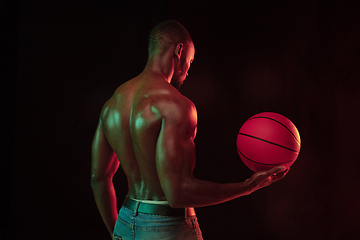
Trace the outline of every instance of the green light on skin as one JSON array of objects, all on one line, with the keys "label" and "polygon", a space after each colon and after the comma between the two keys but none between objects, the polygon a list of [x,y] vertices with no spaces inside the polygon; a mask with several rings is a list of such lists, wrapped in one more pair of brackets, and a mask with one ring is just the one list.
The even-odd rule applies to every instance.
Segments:
[{"label": "green light on skin", "polygon": [[150,108],[150,113],[149,111],[141,112],[136,115],[135,126],[135,127],[137,130],[141,130],[143,128],[148,127],[148,126],[156,121],[161,118],[161,115],[156,107],[152,106]]},{"label": "green light on skin", "polygon": [[144,118],[140,117],[137,117],[135,124],[136,129],[142,128],[141,127],[144,123],[144,121],[145,123]]},{"label": "green light on skin", "polygon": [[117,112],[113,112],[115,113],[111,114],[111,116],[107,118],[107,124],[109,127],[113,127],[114,125],[119,123],[121,122],[120,119],[120,114]]}]

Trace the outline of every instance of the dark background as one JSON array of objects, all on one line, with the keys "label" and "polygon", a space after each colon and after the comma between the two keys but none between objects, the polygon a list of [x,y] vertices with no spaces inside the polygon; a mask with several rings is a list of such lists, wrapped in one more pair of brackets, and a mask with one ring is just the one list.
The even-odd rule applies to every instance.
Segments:
[{"label": "dark background", "polygon": [[[302,148],[298,159],[284,180],[252,194],[220,205],[198,209],[197,214],[205,239],[266,239],[271,240],[296,239],[351,239],[358,233],[360,211],[359,170],[360,46],[359,1],[319,1],[251,0],[233,1],[122,1],[109,0],[63,1],[3,1],[1,5],[2,57],[7,61],[2,66],[3,117],[6,142],[2,146],[7,154],[2,160],[2,218],[6,219],[2,228],[8,239],[108,239],[108,233],[94,202],[90,185],[90,145],[102,105],[112,94],[117,86],[141,72],[147,60],[147,37],[153,25],[165,19],[176,19],[190,31],[196,49],[195,60],[189,72],[189,76],[182,89],[182,93],[193,101],[198,108],[197,165],[194,173],[199,178],[222,183],[246,180],[252,173],[238,158],[235,142],[239,128],[252,115],[265,111],[278,112],[290,118],[298,128],[302,139]],[[126,193],[125,177],[120,172],[114,177],[120,203]]]}]

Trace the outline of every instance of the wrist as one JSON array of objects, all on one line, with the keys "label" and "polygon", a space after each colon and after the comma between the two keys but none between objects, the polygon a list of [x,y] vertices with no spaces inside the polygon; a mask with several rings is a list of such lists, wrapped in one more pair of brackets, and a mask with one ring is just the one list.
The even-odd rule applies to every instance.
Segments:
[{"label": "wrist", "polygon": [[251,178],[248,179],[244,182],[243,183],[244,195],[248,195],[255,191],[254,188],[255,190],[256,186],[253,179]]}]

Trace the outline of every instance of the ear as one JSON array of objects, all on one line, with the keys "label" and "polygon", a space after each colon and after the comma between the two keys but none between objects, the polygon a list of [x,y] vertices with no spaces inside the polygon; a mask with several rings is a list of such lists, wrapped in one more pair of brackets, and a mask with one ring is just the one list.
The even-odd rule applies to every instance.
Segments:
[{"label": "ear", "polygon": [[176,46],[175,51],[175,55],[179,60],[180,58],[182,53],[183,47],[183,43],[180,43]]}]

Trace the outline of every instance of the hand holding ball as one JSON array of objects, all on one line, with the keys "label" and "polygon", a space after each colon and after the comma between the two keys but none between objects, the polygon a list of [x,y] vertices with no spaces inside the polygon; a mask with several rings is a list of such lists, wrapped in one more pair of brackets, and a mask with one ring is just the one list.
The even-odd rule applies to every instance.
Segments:
[{"label": "hand holding ball", "polygon": [[242,126],[239,131],[237,139],[237,149],[240,157],[246,166],[255,172],[267,170],[277,166],[284,166],[287,168],[293,165],[298,156],[301,145],[300,135],[295,125],[287,118],[281,114],[270,112],[264,112],[255,115],[247,120]]}]

